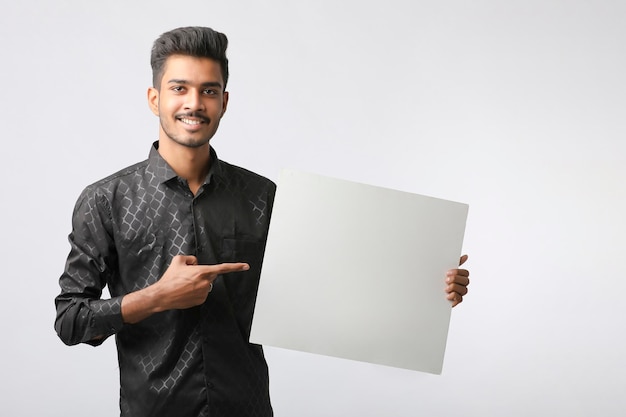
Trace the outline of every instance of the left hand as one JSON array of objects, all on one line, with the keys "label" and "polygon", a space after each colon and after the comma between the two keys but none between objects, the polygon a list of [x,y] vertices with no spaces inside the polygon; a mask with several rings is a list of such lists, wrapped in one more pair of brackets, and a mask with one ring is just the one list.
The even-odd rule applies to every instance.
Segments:
[{"label": "left hand", "polygon": [[[454,307],[463,301],[463,298],[468,292],[467,286],[469,285],[469,271],[465,269],[452,269],[447,271],[446,276],[446,280],[447,288],[446,286],[447,299],[451,301],[453,307]],[[468,260],[468,255],[463,255],[460,259],[459,266],[463,265]]]}]

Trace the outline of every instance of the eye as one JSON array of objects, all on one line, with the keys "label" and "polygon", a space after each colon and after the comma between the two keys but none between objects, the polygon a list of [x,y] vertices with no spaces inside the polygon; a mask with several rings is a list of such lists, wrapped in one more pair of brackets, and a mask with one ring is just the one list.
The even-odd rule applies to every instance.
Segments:
[{"label": "eye", "polygon": [[172,85],[171,90],[177,93],[183,92],[184,91],[184,87],[182,86],[173,86]]},{"label": "eye", "polygon": [[203,94],[208,95],[215,95],[217,94],[217,90],[209,88],[202,90],[202,92]]}]

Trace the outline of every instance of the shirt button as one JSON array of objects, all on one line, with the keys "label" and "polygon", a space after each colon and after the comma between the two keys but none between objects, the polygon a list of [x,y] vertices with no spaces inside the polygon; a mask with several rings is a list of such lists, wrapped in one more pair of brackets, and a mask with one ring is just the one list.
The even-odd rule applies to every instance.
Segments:
[{"label": "shirt button", "polygon": [[207,382],[207,387],[210,389],[214,389],[214,384],[211,382]]}]

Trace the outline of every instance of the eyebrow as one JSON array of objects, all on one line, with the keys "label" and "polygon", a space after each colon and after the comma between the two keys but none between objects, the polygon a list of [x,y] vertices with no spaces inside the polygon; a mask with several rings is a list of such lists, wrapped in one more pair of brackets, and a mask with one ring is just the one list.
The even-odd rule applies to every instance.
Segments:
[{"label": "eyebrow", "polygon": [[[209,82],[205,82],[200,85],[203,87],[217,87],[222,88],[222,84],[220,82],[210,81]],[[190,84],[189,81],[182,79],[170,79],[167,84],[179,84],[186,85]]]}]

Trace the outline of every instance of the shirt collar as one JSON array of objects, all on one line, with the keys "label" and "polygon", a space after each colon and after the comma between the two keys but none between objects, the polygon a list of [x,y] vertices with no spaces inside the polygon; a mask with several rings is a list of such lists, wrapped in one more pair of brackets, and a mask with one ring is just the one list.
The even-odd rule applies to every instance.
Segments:
[{"label": "shirt collar", "polygon": [[[151,146],[148,159],[148,170],[152,175],[154,180],[160,183],[165,183],[178,178],[178,176],[168,163],[163,158],[158,151],[158,141],[155,141]],[[221,162],[218,158],[217,154],[214,149],[210,146],[210,166],[209,171],[205,179],[205,184],[209,184],[213,176],[220,177],[223,172]]]}]

